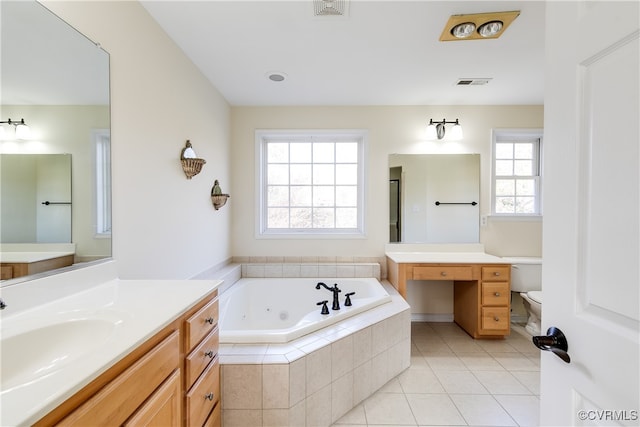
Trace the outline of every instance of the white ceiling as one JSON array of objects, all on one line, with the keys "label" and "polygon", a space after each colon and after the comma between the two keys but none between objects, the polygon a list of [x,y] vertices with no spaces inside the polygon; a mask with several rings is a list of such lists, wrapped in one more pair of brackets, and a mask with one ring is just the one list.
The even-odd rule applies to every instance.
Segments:
[{"label": "white ceiling", "polygon": [[[541,105],[543,101],[544,25],[544,1],[444,1],[350,0],[347,17],[314,17],[312,0],[271,1],[227,1],[143,1],[142,5],[233,106],[328,105]],[[454,14],[493,12],[519,10],[520,15],[499,39],[444,42],[438,40],[448,18]],[[486,86],[455,86],[460,78],[492,78]],[[266,77],[274,71],[287,74],[284,82],[273,82]]]}]

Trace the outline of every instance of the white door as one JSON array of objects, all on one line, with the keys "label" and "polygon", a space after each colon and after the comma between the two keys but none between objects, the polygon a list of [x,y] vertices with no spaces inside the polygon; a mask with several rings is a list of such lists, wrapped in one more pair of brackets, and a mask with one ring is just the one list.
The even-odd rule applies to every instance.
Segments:
[{"label": "white door", "polygon": [[548,1],[546,17],[546,51],[544,151],[543,311],[543,334],[551,325],[559,328],[566,335],[571,362],[567,364],[551,352],[542,352],[541,369],[541,425],[639,425],[640,395],[639,391],[640,221],[639,50],[639,2]]}]

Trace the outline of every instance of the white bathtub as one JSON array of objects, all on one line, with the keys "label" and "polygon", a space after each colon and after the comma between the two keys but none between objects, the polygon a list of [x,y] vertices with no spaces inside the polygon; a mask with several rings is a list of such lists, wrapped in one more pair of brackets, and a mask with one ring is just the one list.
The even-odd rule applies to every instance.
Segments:
[{"label": "white bathtub", "polygon": [[[238,281],[220,296],[220,343],[284,343],[390,301],[391,297],[375,278],[334,278],[330,279],[314,278],[245,278]],[[332,310],[333,293],[324,288],[316,289],[317,282],[322,282],[331,287],[336,283],[341,291],[339,295],[340,310]],[[321,315],[321,307],[317,303],[328,299],[329,315]],[[352,306],[345,306],[345,293],[356,292],[351,298]]]}]

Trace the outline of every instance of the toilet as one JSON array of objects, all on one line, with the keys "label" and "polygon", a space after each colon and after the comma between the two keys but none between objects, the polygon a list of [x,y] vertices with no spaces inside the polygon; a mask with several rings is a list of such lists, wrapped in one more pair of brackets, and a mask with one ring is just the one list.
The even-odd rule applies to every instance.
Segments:
[{"label": "toilet", "polygon": [[542,290],[541,285],[542,258],[538,257],[504,257],[503,259],[512,265],[511,272],[511,291],[520,293],[526,310],[528,315],[528,319],[525,328],[528,333],[533,336],[541,335]]}]

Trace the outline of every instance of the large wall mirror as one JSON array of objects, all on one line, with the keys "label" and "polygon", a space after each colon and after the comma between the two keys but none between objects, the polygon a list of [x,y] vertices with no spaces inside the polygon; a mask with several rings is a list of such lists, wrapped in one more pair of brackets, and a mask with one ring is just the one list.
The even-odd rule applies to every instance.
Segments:
[{"label": "large wall mirror", "polygon": [[[74,264],[81,266],[84,262],[111,257],[110,202],[111,198],[110,157],[109,54],[36,1],[0,2],[1,36],[1,90],[0,122],[24,120],[31,132],[26,138],[15,134],[15,125],[6,123],[0,125],[1,210],[0,225],[0,246],[3,265],[10,252],[49,250],[52,244],[65,243],[74,249]],[[3,285],[28,280],[28,276],[4,281]]]},{"label": "large wall mirror", "polygon": [[391,154],[389,158],[389,216],[390,220],[389,239],[390,243],[479,243],[479,206],[480,154]]}]

